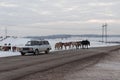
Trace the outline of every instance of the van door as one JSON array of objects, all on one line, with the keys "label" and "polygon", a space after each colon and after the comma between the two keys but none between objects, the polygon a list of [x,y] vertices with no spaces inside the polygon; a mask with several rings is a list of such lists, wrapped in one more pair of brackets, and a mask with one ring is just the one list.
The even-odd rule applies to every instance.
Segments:
[{"label": "van door", "polygon": [[39,51],[44,51],[44,46],[43,41],[39,41]]},{"label": "van door", "polygon": [[49,48],[49,42],[47,41],[43,41],[44,45],[44,50],[48,50],[46,49]]}]

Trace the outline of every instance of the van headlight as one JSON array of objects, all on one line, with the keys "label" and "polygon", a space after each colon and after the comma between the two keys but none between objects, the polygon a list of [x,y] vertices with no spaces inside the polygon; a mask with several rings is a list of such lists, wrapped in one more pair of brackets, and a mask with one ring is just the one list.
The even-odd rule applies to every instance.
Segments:
[{"label": "van headlight", "polygon": [[18,51],[22,51],[22,48],[18,48]]}]

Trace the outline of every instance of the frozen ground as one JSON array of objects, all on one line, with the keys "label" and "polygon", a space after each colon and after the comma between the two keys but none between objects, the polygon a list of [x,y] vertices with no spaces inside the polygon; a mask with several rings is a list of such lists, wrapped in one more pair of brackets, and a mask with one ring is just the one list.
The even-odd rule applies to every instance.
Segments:
[{"label": "frozen ground", "polygon": [[80,66],[78,65],[77,67],[78,71],[74,72],[73,72],[69,74],[65,77],[65,80],[120,80],[120,62],[119,64],[120,60],[120,50],[118,51],[113,52],[102,58],[99,62],[99,63],[96,64],[83,70],[79,70]]},{"label": "frozen ground", "polygon": [[[9,44],[10,42],[11,46],[24,46],[27,42],[28,41],[31,39],[23,38],[8,38],[0,42],[0,45]],[[79,41],[87,38],[74,37],[70,37],[72,38],[62,39],[48,39],[49,43],[50,42],[52,49],[51,51],[55,51],[54,47],[55,43],[60,42],[64,42],[75,41]],[[101,38],[91,38],[87,39],[90,40],[91,44],[90,48],[91,47],[95,47],[106,46],[118,45],[116,44],[108,44],[99,42],[97,41],[101,40]],[[20,55],[20,53],[18,52],[6,51],[6,52],[4,51],[0,51],[0,57],[4,57],[11,56]],[[114,38],[107,39],[110,41],[120,41],[120,38],[118,38],[114,37]]]}]

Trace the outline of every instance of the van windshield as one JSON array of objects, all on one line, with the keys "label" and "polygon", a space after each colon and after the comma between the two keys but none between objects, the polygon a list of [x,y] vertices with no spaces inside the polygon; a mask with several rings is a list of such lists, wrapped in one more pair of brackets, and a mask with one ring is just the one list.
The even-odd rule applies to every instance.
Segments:
[{"label": "van windshield", "polygon": [[31,46],[31,41],[29,41],[24,45],[27,46]]}]

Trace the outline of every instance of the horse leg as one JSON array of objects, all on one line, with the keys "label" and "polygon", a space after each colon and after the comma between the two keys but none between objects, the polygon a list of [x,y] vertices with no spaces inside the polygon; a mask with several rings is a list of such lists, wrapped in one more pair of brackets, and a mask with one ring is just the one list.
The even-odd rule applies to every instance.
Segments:
[{"label": "horse leg", "polygon": [[75,45],[76,47],[77,50],[77,45]]},{"label": "horse leg", "polygon": [[61,51],[63,48],[63,46],[60,46]]},{"label": "horse leg", "polygon": [[69,49],[71,49],[71,45],[69,45]]},{"label": "horse leg", "polygon": [[72,48],[74,48],[74,45],[72,45]]},{"label": "horse leg", "polygon": [[67,47],[65,45],[65,51]]},{"label": "horse leg", "polygon": [[79,45],[77,45],[77,49],[79,49]]},{"label": "horse leg", "polygon": [[86,44],[85,46],[85,50],[87,48]]},{"label": "horse leg", "polygon": [[67,48],[67,46],[65,46],[65,51]]},{"label": "horse leg", "polygon": [[81,44],[79,47],[81,48]]},{"label": "horse leg", "polygon": [[71,47],[71,45],[69,45],[69,50]]},{"label": "horse leg", "polygon": [[83,44],[82,47],[83,49]]},{"label": "horse leg", "polygon": [[82,47],[84,50],[85,46],[85,45],[83,45]]},{"label": "horse leg", "polygon": [[88,49],[88,45],[86,45],[86,49]]}]

